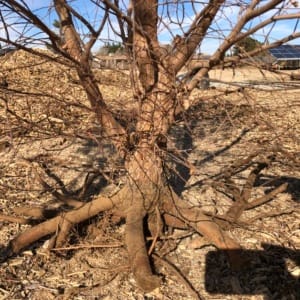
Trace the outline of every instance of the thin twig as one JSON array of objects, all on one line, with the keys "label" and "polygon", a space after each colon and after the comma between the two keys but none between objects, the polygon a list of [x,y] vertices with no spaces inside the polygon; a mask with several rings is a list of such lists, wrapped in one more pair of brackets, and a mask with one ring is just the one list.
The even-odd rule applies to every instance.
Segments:
[{"label": "thin twig", "polygon": [[271,212],[267,213],[263,213],[256,216],[248,220],[247,219],[247,223],[251,223],[259,219],[264,219],[270,217],[276,217],[284,215],[288,215],[294,213],[295,211],[295,209],[285,209],[287,210]]},{"label": "thin twig", "polygon": [[153,251],[159,237],[161,227],[160,224],[161,218],[160,213],[158,207],[155,208],[156,218],[156,229],[155,236],[154,236],[150,247],[148,251],[148,255],[152,255],[151,254]]},{"label": "thin twig", "polygon": [[181,273],[173,264],[166,259],[161,257],[158,255],[154,253],[153,252],[153,257],[160,263],[166,267],[172,273],[179,278],[179,279],[188,290],[193,297],[198,300],[203,300],[203,299],[191,284]]},{"label": "thin twig", "polygon": [[66,247],[62,247],[50,249],[53,251],[64,251],[80,249],[93,248],[118,248],[124,246],[124,244],[122,243],[116,243],[112,244],[81,244],[73,246]]},{"label": "thin twig", "polygon": [[287,189],[288,185],[288,183],[283,183],[285,184],[282,184],[278,187],[266,195],[265,195],[262,197],[258,198],[254,200],[250,203],[247,204],[246,210],[249,210],[262,205],[269,201],[273,198],[278,194],[283,192]]}]

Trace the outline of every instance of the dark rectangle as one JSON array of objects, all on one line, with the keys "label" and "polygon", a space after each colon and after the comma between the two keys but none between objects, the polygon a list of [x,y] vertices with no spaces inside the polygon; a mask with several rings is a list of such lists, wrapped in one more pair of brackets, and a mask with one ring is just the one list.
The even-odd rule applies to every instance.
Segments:
[{"label": "dark rectangle", "polygon": [[275,48],[271,49],[270,48],[270,53],[274,56],[279,59],[285,59],[283,58],[291,59],[296,58],[294,59],[299,59],[300,57],[300,46],[298,45],[282,45]]},{"label": "dark rectangle", "polygon": [[[206,257],[205,286],[208,293],[215,294],[223,294],[227,295],[231,294],[246,295],[264,295],[265,299],[295,299],[300,300],[300,278],[292,275],[289,271],[300,267],[300,251],[290,249],[278,246],[266,244],[262,246],[266,249],[261,251],[249,250],[215,251],[209,252]],[[228,257],[232,257],[233,255],[237,255],[242,258],[244,262],[239,270],[235,271],[231,269]]]}]

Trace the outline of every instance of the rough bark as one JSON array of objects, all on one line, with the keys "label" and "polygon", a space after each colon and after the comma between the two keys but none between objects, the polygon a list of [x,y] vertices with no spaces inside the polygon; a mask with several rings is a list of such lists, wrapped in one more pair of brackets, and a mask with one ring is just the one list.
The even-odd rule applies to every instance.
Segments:
[{"label": "rough bark", "polygon": [[62,0],[54,0],[54,3],[55,7],[60,19],[61,27],[64,38],[64,43],[63,48],[75,61],[79,61],[82,55],[81,42],[80,38],[73,25],[72,17],[70,12],[67,8],[66,5],[66,1]]},{"label": "rough bark", "polygon": [[[181,228],[192,227],[198,232],[206,238],[219,249],[228,250],[232,250],[241,249],[241,246],[225,233],[219,225],[210,217],[204,214],[201,209],[194,206],[190,205],[181,199],[172,191],[169,194],[169,199],[163,203],[164,217],[165,220],[168,225],[177,228]],[[235,252],[228,251],[230,262],[233,268],[237,269],[241,266],[243,262],[242,258],[238,256]]]},{"label": "rough bark", "polygon": [[[149,257],[145,243],[144,231],[143,224],[145,215],[145,211],[142,201],[135,201],[135,203],[127,210],[126,215],[126,226],[125,241],[126,243],[132,270],[138,284],[144,291],[148,292],[160,286],[160,280],[158,276],[153,275],[149,261]],[[138,199],[141,198],[137,196]]]},{"label": "rough bark", "polygon": [[134,21],[141,27],[142,31],[135,30],[133,34],[133,45],[134,57],[136,60],[139,71],[139,78],[142,86],[145,91],[150,91],[157,81],[157,70],[158,66],[157,55],[157,51],[159,47],[157,39],[157,23],[158,17],[157,12],[158,4],[157,0],[153,0],[145,1],[141,0],[133,1],[133,5]]}]

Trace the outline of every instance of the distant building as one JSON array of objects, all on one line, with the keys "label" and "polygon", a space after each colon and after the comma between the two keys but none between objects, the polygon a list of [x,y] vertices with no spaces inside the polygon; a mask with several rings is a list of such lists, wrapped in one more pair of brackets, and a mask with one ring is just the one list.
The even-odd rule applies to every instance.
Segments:
[{"label": "distant building", "polygon": [[2,56],[15,51],[18,49],[13,46],[7,46],[5,47],[0,47],[0,56]]},{"label": "distant building", "polygon": [[300,67],[300,45],[280,45],[280,46],[270,49],[269,52],[272,58],[273,58],[273,62],[272,64],[277,66],[278,68],[283,69],[299,69]]},{"label": "distant building", "polygon": [[129,59],[127,55],[120,55],[109,53],[111,54],[105,55],[98,55],[93,58],[93,67],[98,68],[112,69],[127,70],[129,69]]}]

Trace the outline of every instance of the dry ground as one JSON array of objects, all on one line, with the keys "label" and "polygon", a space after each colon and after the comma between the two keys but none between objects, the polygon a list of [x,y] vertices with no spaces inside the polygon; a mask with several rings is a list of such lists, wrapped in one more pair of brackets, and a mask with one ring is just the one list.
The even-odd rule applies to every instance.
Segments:
[{"label": "dry ground", "polygon": [[[153,261],[156,270],[163,278],[163,287],[149,294],[144,294],[138,289],[128,268],[127,254],[123,242],[124,223],[117,223],[107,214],[97,217],[74,229],[69,245],[59,251],[49,253],[45,249],[48,240],[43,240],[15,257],[3,263],[0,270],[0,299],[193,299],[191,288],[184,283],[183,276],[203,299],[300,299],[299,285],[300,271],[300,222],[300,175],[299,164],[290,162],[283,154],[278,162],[264,171],[255,190],[255,199],[284,181],[290,182],[286,192],[277,195],[274,200],[243,215],[244,224],[230,229],[230,235],[240,243],[251,260],[251,266],[243,274],[229,272],[224,256],[198,234],[176,230],[166,233],[165,240],[157,242],[156,247],[169,263],[157,259]],[[46,205],[56,205],[52,194],[43,190],[34,171],[36,165],[27,161],[39,157],[52,173],[59,177],[68,191],[76,191],[83,182],[87,172],[94,172],[100,166],[108,169],[107,156],[112,154],[108,144],[100,145],[93,134],[89,140],[80,138],[93,132],[93,117],[86,107],[79,107],[77,100],[85,99],[71,71],[63,68],[55,68],[51,64],[32,67],[28,57],[19,60],[16,55],[6,59],[1,68],[9,83],[9,90],[31,92],[32,95],[18,96],[6,90],[1,90],[1,130],[3,145],[1,149],[0,209],[2,213],[13,213],[13,208],[25,205],[41,206]],[[207,91],[196,91],[193,95],[193,100],[203,99],[198,107],[192,111],[172,129],[172,139],[168,142],[177,146],[196,167],[192,176],[188,176],[183,167],[179,170],[186,181],[183,193],[185,199],[211,213],[223,213],[231,202],[227,196],[210,186],[209,181],[225,167],[259,148],[279,147],[297,158],[299,163],[300,112],[299,88],[288,91],[277,85],[270,87],[266,82],[284,81],[286,86],[290,83],[288,74],[274,75],[251,68],[240,68],[235,70],[212,70],[209,76],[213,79],[237,83],[253,81],[260,83],[256,89],[245,88],[236,94],[221,92],[238,88],[237,86],[217,85]],[[109,72],[99,72],[99,78],[105,97],[110,99],[112,108],[129,105],[131,99],[125,77]],[[0,244],[4,245],[13,237],[24,230],[28,225],[9,224],[0,220]],[[119,187],[113,183],[101,189],[101,177],[93,192],[114,193]],[[243,183],[248,171],[235,178],[237,182]],[[50,92],[52,97],[38,97],[32,94]],[[18,116],[10,116],[8,109],[16,109]],[[47,177],[52,186],[58,185],[56,179]],[[25,121],[29,117],[36,126],[30,126]],[[114,165],[113,173],[119,168],[117,159]],[[21,63],[24,69],[11,69]],[[253,219],[253,223],[249,225],[245,222]],[[84,100],[79,104],[86,105]],[[175,184],[180,183],[177,177]]]}]

